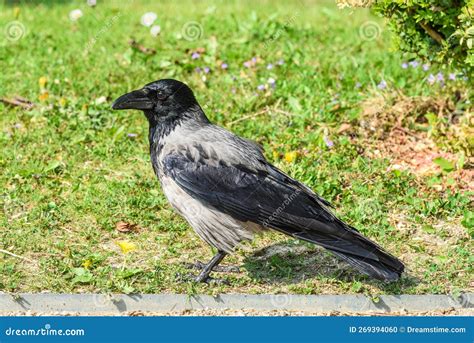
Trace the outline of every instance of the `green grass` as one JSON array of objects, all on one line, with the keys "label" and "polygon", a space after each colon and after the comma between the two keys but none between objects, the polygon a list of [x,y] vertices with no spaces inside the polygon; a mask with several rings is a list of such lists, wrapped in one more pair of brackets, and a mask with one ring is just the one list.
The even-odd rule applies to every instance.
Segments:
[{"label": "green grass", "polygon": [[[380,141],[358,133],[362,100],[401,93],[405,96],[437,96],[444,91],[423,81],[428,74],[419,68],[401,69],[402,57],[390,50],[390,35],[381,22],[366,11],[338,11],[333,2],[239,1],[167,2],[100,2],[96,8],[90,8],[82,1],[50,3],[24,2],[17,8],[0,4],[0,29],[17,19],[26,28],[26,35],[16,42],[0,37],[0,96],[11,98],[18,94],[39,104],[30,112],[0,104],[0,185],[4,213],[0,213],[0,248],[18,256],[0,252],[0,291],[17,292],[191,292],[308,293],[446,293],[472,290],[472,245],[467,227],[472,227],[471,196],[467,191],[440,191],[430,186],[430,179],[406,172],[388,171],[389,160],[369,158],[364,152],[376,149]],[[166,76],[189,83],[211,121],[262,144],[269,160],[297,179],[303,181],[335,205],[340,216],[406,262],[408,273],[401,281],[387,286],[359,275],[325,252],[275,233],[268,233],[245,245],[224,263],[242,265],[242,273],[225,276],[231,285],[209,286],[180,281],[188,272],[183,263],[211,258],[211,251],[167,204],[149,162],[146,119],[137,112],[111,112],[109,103],[121,94]],[[156,11],[162,33],[155,39],[139,21],[142,13]],[[191,42],[180,36],[184,24],[191,21],[199,22],[203,29],[201,37]],[[377,24],[382,33],[374,40],[362,39],[359,28],[368,22]],[[114,228],[119,220],[139,225],[138,232],[120,233]],[[157,50],[155,55],[146,55],[127,44],[132,37],[143,46]],[[120,240],[136,244],[136,249],[124,255],[117,244]],[[74,8],[81,8],[85,15],[73,24],[67,16]],[[276,88],[258,92],[257,85],[266,83],[270,77],[276,79]],[[200,59],[191,60],[191,50],[206,48]],[[258,56],[256,67],[246,68],[242,63]],[[337,133],[343,123],[352,124],[353,131]],[[194,68],[212,68],[209,74],[197,73]],[[325,145],[324,135],[334,142],[332,149]],[[382,79],[388,83],[385,89],[376,88]],[[221,60],[230,65],[226,71],[220,68]],[[105,104],[96,100],[106,96]],[[93,37],[98,41],[90,49]]]}]

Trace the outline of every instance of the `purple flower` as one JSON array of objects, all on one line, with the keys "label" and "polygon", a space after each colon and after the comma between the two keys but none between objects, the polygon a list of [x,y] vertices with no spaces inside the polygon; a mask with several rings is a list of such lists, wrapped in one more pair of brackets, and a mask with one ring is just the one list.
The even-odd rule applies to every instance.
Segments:
[{"label": "purple flower", "polygon": [[133,138],[137,137],[137,134],[135,133],[128,133],[127,136],[131,138]]},{"label": "purple flower", "polygon": [[276,80],[272,78],[269,78],[267,81],[268,84],[273,88],[275,88],[276,82]]},{"label": "purple flower", "polygon": [[201,68],[200,67],[196,67],[195,70],[197,73],[201,73]]},{"label": "purple flower", "polygon": [[384,89],[388,86],[387,85],[386,81],[382,79],[381,82],[376,86],[380,89]]},{"label": "purple flower", "polygon": [[359,88],[363,85],[359,82],[357,82],[355,85],[356,88]]},{"label": "purple flower", "polygon": [[228,69],[228,64],[224,62],[224,63],[221,64],[221,68],[224,69]]},{"label": "purple flower", "polygon": [[454,73],[450,73],[448,77],[450,81],[451,80],[455,80],[456,78],[456,74]]},{"label": "purple flower", "polygon": [[328,148],[332,148],[334,146],[334,142],[327,137],[328,136],[324,136],[323,139],[325,143]]},{"label": "purple flower", "polygon": [[259,91],[263,91],[265,89],[265,85],[261,84],[257,86],[257,88]]},{"label": "purple flower", "polygon": [[251,66],[251,62],[249,61],[244,62],[243,64],[246,68],[250,68]]},{"label": "purple flower", "polygon": [[210,72],[210,68],[208,67],[204,67],[203,72],[204,70],[204,73],[208,74]]},{"label": "purple flower", "polygon": [[411,68],[416,68],[419,64],[419,62],[415,60],[416,61],[411,61],[410,60],[409,65],[413,67]]},{"label": "purple flower", "polygon": [[284,60],[282,59],[281,59],[276,63],[279,65],[283,65],[284,64]]},{"label": "purple flower", "polygon": [[430,68],[431,67],[427,64],[423,64],[422,68],[424,71],[428,71]]},{"label": "purple flower", "polygon": [[427,79],[427,81],[429,84],[433,84],[436,80],[435,76],[432,74],[430,74]]},{"label": "purple flower", "polygon": [[401,66],[403,69],[407,69],[408,68],[408,64],[405,62],[403,62]]},{"label": "purple flower", "polygon": [[251,62],[256,63],[257,59],[258,58],[254,57],[251,59]]},{"label": "purple flower", "polygon": [[268,64],[266,68],[268,69],[266,70],[270,70],[273,69],[273,64],[269,63],[271,64]]},{"label": "purple flower", "polygon": [[442,73],[440,72],[439,72],[436,77],[437,77],[438,82],[442,82],[441,83],[444,81],[444,77]]},{"label": "purple flower", "polygon": [[191,57],[193,60],[198,59],[200,56],[201,55],[197,52],[194,52]]}]

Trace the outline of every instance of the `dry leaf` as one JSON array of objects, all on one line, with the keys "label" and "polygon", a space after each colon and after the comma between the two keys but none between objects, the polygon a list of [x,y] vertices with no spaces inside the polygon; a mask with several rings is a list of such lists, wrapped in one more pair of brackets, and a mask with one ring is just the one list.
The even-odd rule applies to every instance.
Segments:
[{"label": "dry leaf", "polygon": [[337,131],[337,133],[342,133],[351,129],[352,127],[351,125],[347,123],[343,123],[339,128]]},{"label": "dry leaf", "polygon": [[117,222],[115,227],[117,231],[124,233],[126,233],[139,230],[138,229],[138,225],[120,221],[122,222]]},{"label": "dry leaf", "polygon": [[192,55],[194,53],[204,54],[206,50],[204,47],[198,47],[195,49],[186,49],[186,53],[189,53],[187,54]]}]

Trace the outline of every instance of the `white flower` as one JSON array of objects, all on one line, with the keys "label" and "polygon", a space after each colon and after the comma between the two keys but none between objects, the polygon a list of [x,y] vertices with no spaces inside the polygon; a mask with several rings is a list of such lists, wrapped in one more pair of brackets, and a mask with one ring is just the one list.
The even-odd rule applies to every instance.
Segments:
[{"label": "white flower", "polygon": [[96,0],[87,0],[87,5],[91,7],[92,7],[96,6],[97,2]]},{"label": "white flower", "polygon": [[74,9],[76,10],[72,10],[69,14],[69,17],[71,21],[76,21],[81,17],[84,15],[80,9]]},{"label": "white flower", "polygon": [[276,80],[273,78],[269,78],[267,81],[268,84],[272,85],[276,83]]},{"label": "white flower", "polygon": [[159,35],[161,31],[161,27],[158,25],[154,25],[152,26],[150,31],[151,35],[155,37]]},{"label": "white flower", "polygon": [[105,103],[107,100],[108,99],[104,96],[102,96],[98,98],[95,101],[95,103],[98,105]]},{"label": "white flower", "polygon": [[157,14],[153,12],[148,12],[144,14],[143,14],[141,18],[141,24],[145,26],[150,27],[154,22],[157,18]]}]

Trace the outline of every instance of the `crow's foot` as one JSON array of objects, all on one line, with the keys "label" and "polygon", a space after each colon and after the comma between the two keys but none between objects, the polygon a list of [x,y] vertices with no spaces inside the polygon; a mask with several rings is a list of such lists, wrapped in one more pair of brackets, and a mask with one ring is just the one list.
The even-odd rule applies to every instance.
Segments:
[{"label": "crow's foot", "polygon": [[[240,273],[241,271],[240,267],[236,266],[224,266],[218,265],[213,268],[213,272],[230,273]],[[196,261],[195,263],[188,263],[184,266],[188,269],[193,269],[200,270],[204,269],[207,265],[204,263],[200,261]]]},{"label": "crow's foot", "polygon": [[202,283],[206,283],[210,285],[228,285],[230,284],[228,280],[224,279],[216,278],[214,278],[210,276],[205,277],[201,276],[201,274],[197,276],[193,274],[185,274],[177,273],[176,276],[177,280],[183,282],[191,282]]}]

